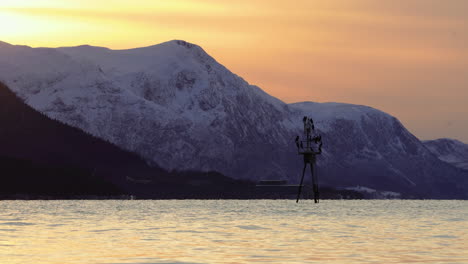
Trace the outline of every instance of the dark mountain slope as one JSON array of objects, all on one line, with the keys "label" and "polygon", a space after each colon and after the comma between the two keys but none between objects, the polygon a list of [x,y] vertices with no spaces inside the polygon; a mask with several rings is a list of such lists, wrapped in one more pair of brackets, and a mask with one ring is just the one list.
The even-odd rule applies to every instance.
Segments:
[{"label": "dark mountain slope", "polygon": [[137,156],[124,151],[113,145],[102,140],[89,135],[79,129],[73,128],[54,120],[34,110],[25,104],[3,84],[0,83],[0,154],[2,158],[2,184],[1,189],[2,193],[57,194],[90,194],[105,195],[126,193],[125,182],[126,174],[134,170],[144,171],[156,175],[165,172],[156,168],[150,168]]},{"label": "dark mountain slope", "polygon": [[213,172],[204,173],[192,172],[174,172],[170,173],[157,167],[151,167],[136,155],[125,151],[109,143],[85,133],[80,130],[51,119],[28,106],[18,98],[4,84],[0,84],[0,197],[16,197],[20,194],[24,197],[43,197],[62,198],[73,197],[77,195],[94,195],[103,196],[127,194],[134,194],[140,197],[162,198],[169,197],[193,197],[199,195],[206,197],[228,197],[245,190],[250,185],[244,182],[236,181]]}]

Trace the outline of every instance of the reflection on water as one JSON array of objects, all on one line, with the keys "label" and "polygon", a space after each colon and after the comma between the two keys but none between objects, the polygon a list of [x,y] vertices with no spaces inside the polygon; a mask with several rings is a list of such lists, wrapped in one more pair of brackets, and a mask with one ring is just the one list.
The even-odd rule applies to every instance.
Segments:
[{"label": "reflection on water", "polygon": [[292,200],[218,201],[185,200],[181,201],[0,201],[0,263],[184,263],[343,263],[468,263],[468,201],[322,201],[319,205],[307,200],[297,204]]}]

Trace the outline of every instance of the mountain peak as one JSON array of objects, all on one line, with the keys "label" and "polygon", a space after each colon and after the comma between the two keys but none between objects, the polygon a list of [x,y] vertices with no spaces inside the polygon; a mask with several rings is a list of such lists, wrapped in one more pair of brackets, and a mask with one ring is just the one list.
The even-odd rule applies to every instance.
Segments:
[{"label": "mountain peak", "polygon": [[[112,50],[115,51],[142,51],[158,49],[167,48],[173,49],[182,47],[187,49],[188,50],[195,50],[202,51],[204,52],[202,48],[198,45],[182,40],[171,40],[169,41],[163,42],[161,43],[148,46],[134,48],[118,50]],[[169,52],[177,52],[176,50],[172,50]]]},{"label": "mountain peak", "polygon": [[392,116],[377,109],[368,106],[352,104],[345,103],[329,102],[323,103],[311,102],[308,101],[304,102],[300,102],[288,104],[297,109],[312,113],[312,118],[317,121],[329,120],[341,118],[342,119],[360,121],[363,117],[368,116],[372,116],[376,115],[391,120]]},{"label": "mountain peak", "polygon": [[62,49],[65,48],[65,49],[68,48],[72,48],[84,50],[110,50],[110,49],[106,47],[94,46],[87,44],[83,44],[85,45],[81,45],[73,47],[62,47]]},{"label": "mountain peak", "polygon": [[113,52],[120,52],[129,53],[127,52],[151,55],[155,50],[159,50],[163,53],[178,53],[177,49],[181,47],[185,48],[189,50],[195,50],[205,53],[201,47],[195,44],[187,42],[183,40],[173,40],[153,45],[141,47],[125,49],[113,49],[105,47],[98,46],[94,46],[86,44],[77,46],[65,47],[61,47],[57,49],[68,53],[84,55],[95,52],[104,52],[108,51]]},{"label": "mountain peak", "polygon": [[450,138],[437,138],[439,139],[427,140],[422,141],[425,143],[437,142],[440,143],[451,144],[464,145],[468,145],[468,144],[456,139]]},{"label": "mountain peak", "polygon": [[188,52],[191,54],[204,57],[209,56],[204,50],[201,46],[182,40],[173,40],[165,42],[155,45],[145,48],[137,48],[136,50],[142,49],[144,50],[154,48],[162,49],[163,47],[167,49],[166,52],[176,54],[181,52],[185,54]]},{"label": "mountain peak", "polygon": [[174,40],[167,42],[173,44],[174,44],[185,47],[189,49],[191,49],[195,47],[199,47],[199,46],[192,43],[186,42],[188,41],[180,40]]},{"label": "mountain peak", "polygon": [[12,45],[6,42],[0,41],[0,47],[2,47],[6,46],[7,47],[12,46]]}]

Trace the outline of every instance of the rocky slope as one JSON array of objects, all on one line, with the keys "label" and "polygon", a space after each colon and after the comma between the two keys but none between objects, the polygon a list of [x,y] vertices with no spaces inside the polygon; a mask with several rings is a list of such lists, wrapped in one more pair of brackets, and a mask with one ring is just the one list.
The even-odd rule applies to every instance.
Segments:
[{"label": "rocky slope", "polygon": [[31,106],[51,117],[78,128],[138,154],[151,164],[167,169],[218,171],[230,177],[255,180],[265,178],[284,178],[297,182],[302,164],[294,145],[294,138],[302,132],[302,116],[307,115],[313,117],[324,139],[324,153],[319,159],[320,183],[338,187],[363,186],[379,190],[400,192],[410,197],[467,197],[466,175],[438,159],[394,117],[369,107],[335,103],[321,104],[308,102],[288,105],[249,84],[214,60],[198,46],[182,41],[171,41],[150,47],[127,50],[116,50],[87,46],[53,49],[33,49],[28,47],[0,44],[0,79]]}]

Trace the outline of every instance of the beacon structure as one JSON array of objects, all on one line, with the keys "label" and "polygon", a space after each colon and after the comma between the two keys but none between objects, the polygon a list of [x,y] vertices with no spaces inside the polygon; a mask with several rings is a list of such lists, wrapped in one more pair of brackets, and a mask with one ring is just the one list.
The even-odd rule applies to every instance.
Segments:
[{"label": "beacon structure", "polygon": [[298,202],[300,197],[303,185],[303,182],[307,165],[308,163],[310,166],[313,192],[314,194],[314,199],[315,203],[319,203],[319,198],[318,179],[317,174],[315,169],[316,165],[316,155],[321,154],[322,150],[322,140],[321,135],[316,134],[313,120],[305,115],[303,119],[304,126],[304,130],[303,139],[299,136],[297,136],[295,142],[298,150],[298,154],[303,156],[304,166],[302,172],[302,177],[300,183],[296,202]]}]

